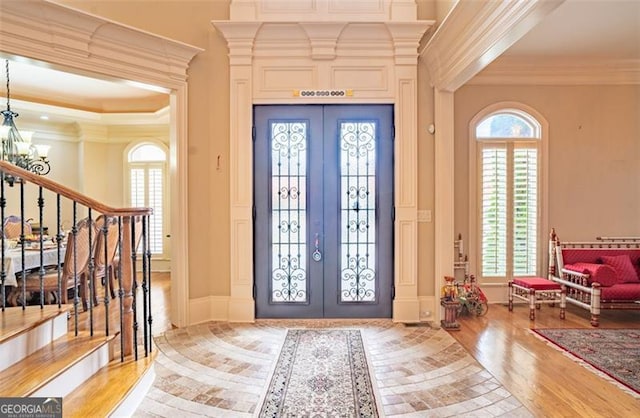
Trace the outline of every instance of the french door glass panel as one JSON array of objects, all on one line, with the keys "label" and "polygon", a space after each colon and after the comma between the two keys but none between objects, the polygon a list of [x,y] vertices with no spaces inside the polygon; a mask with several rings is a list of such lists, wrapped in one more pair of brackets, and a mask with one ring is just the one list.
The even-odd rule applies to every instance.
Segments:
[{"label": "french door glass panel", "polygon": [[256,136],[254,150],[254,197],[256,212],[254,227],[256,310],[257,317],[389,317],[391,313],[393,176],[392,107],[381,105],[360,106],[324,105],[301,106],[255,106]]}]

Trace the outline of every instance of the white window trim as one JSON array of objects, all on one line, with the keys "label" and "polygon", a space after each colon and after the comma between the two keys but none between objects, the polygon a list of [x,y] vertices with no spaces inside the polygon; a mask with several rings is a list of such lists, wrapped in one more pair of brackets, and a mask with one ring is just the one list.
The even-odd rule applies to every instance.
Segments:
[{"label": "white window trim", "polygon": [[[150,165],[162,165],[164,170],[163,187],[164,192],[163,199],[163,254],[152,254],[152,260],[159,261],[166,261],[170,260],[171,248],[171,243],[167,235],[171,235],[170,226],[170,204],[169,171],[169,148],[164,142],[153,139],[144,139],[146,140],[137,141],[130,143],[124,150],[123,155],[125,174],[123,177],[124,185],[123,190],[125,194],[123,201],[130,205],[131,199],[131,185],[130,170],[132,166],[139,165],[149,166]],[[165,154],[166,158],[164,162],[155,161],[145,162],[129,162],[129,153],[135,148],[147,144],[156,146],[162,149]],[[159,269],[164,271],[164,268]]]},{"label": "white window trim", "polygon": [[[499,280],[495,278],[487,278],[490,280],[483,280],[480,259],[481,238],[478,232],[481,214],[478,195],[479,185],[477,155],[478,150],[476,132],[477,125],[484,119],[496,112],[514,110],[526,113],[540,124],[540,131],[539,200],[540,210],[538,216],[539,223],[537,257],[537,269],[540,277],[547,277],[545,271],[548,243],[547,234],[549,230],[548,221],[548,208],[549,178],[548,174],[549,160],[549,126],[547,120],[537,111],[529,106],[518,102],[506,101],[492,104],[479,111],[470,121],[468,134],[469,140],[469,151],[468,155],[469,163],[469,196],[468,227],[470,244],[469,251],[470,271],[475,274],[483,284],[488,285]],[[529,141],[533,138],[521,138],[525,141]],[[505,284],[501,279],[498,284]]]}]

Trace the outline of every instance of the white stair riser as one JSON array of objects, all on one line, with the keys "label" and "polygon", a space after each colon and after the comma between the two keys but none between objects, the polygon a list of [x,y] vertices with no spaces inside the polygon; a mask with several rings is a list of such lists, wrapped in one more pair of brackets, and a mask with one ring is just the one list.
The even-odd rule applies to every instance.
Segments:
[{"label": "white stair riser", "polygon": [[38,397],[63,397],[70,393],[99,370],[107,365],[110,360],[109,344],[106,343],[67,369],[58,376],[34,392],[29,396]]},{"label": "white stair riser", "polygon": [[132,417],[139,406],[152,386],[156,376],[154,365],[151,365],[144,375],[140,377],[138,382],[125,397],[115,410],[111,413],[110,417]]},{"label": "white stair riser", "polygon": [[0,346],[0,350],[3,354],[0,358],[0,371],[4,370],[10,366],[25,358],[29,355],[67,333],[68,324],[67,317],[67,313],[65,312],[41,324],[34,328],[15,337],[5,342]]}]

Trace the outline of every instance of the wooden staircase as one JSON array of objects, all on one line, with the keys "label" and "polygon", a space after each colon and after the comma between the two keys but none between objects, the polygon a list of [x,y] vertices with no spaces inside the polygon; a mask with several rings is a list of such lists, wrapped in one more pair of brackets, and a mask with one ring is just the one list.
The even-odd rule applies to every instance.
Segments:
[{"label": "wooden staircase", "polygon": [[63,415],[82,417],[131,416],[151,385],[155,376],[153,368],[154,354],[137,361],[130,359],[123,362],[114,350],[119,334],[107,336],[97,332],[92,336],[88,331],[68,332],[68,316],[72,308],[68,306],[45,305],[42,309],[38,306],[7,308],[1,315],[2,326],[0,330],[0,351],[3,362],[0,369],[0,393],[4,397],[63,397]]},{"label": "wooden staircase", "polygon": [[[27,304],[27,291],[37,294],[36,306],[8,306],[19,302],[16,298],[7,304],[6,291],[0,294],[0,397],[26,397],[63,398],[62,411],[64,416],[100,417],[132,415],[152,383],[155,376],[151,308],[151,254],[149,237],[151,208],[113,208],[79,193],[65,186],[4,161],[0,161],[0,251],[5,259],[0,262],[0,285],[6,290],[22,285],[20,304]],[[38,193],[37,208],[31,206],[28,211],[37,214],[38,226],[48,222],[49,231],[56,234],[45,238],[57,246],[58,256],[54,265],[44,263],[45,239],[41,234],[36,241],[39,253],[39,265],[25,266],[27,248],[33,249],[22,225],[19,238],[22,272],[7,271],[5,220],[9,214],[23,220],[27,218],[27,193]],[[71,289],[78,290],[70,300],[90,300],[87,311],[80,311],[79,305],[46,305],[54,294],[56,301],[65,301]],[[63,233],[62,218],[71,219],[71,229]],[[52,288],[52,279],[57,271],[57,286]],[[65,248],[65,259],[60,258],[61,247]],[[11,186],[18,186],[10,192],[7,182]],[[112,244],[100,247],[100,242]],[[100,277],[100,265],[105,271]]]}]

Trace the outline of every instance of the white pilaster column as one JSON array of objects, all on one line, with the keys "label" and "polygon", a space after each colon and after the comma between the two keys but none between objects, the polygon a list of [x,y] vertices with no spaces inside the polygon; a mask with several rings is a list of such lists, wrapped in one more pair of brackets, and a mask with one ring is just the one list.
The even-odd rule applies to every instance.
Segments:
[{"label": "white pilaster column", "polygon": [[[453,276],[454,254],[454,137],[454,93],[435,88],[434,97],[435,127],[435,223],[435,290],[436,300],[439,300],[440,290],[444,284],[444,276]],[[435,319],[438,325],[443,314],[442,309],[435,309]]]},{"label": "white pilaster column", "polygon": [[395,296],[393,302],[393,322],[420,322],[420,309],[418,295],[418,226],[417,222],[418,200],[418,186],[417,163],[418,149],[417,145],[418,131],[417,45],[422,35],[428,28],[429,24],[425,22],[417,22],[410,24],[400,24],[389,23],[388,28],[394,40],[395,106],[395,229],[394,255],[395,263]]},{"label": "white pilaster column", "polygon": [[253,297],[253,267],[252,170],[253,149],[252,144],[252,66],[253,44],[257,31],[260,26],[260,22],[249,22],[238,24],[219,22],[215,25],[227,38],[229,49],[230,75],[230,226],[230,295],[228,313],[228,319],[232,322],[253,322],[255,318],[255,305]]}]

